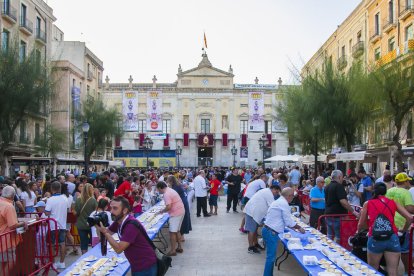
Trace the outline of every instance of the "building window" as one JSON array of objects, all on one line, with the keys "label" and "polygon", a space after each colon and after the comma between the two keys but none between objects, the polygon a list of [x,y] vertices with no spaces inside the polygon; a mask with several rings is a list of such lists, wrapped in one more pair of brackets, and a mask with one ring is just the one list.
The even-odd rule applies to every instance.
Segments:
[{"label": "building window", "polygon": [[20,138],[19,136],[20,143],[25,143],[27,139],[26,128],[26,121],[24,120],[23,119],[20,123]]},{"label": "building window", "polygon": [[147,122],[147,120],[145,119],[141,120],[139,120],[138,123],[138,131],[139,133],[143,133],[146,132]]},{"label": "building window", "polygon": [[361,40],[362,34],[360,30],[357,34],[357,42],[360,42]]},{"label": "building window", "polygon": [[210,119],[201,119],[201,133],[210,133]]},{"label": "building window", "polygon": [[24,4],[21,4],[21,11],[20,15],[21,15],[20,21],[20,25],[23,26],[27,26],[26,24],[27,8]]},{"label": "building window", "polygon": [[342,46],[341,51],[341,57],[344,57],[345,55],[345,46]]},{"label": "building window", "polygon": [[26,54],[27,44],[23,41],[20,42],[19,53],[19,58],[20,62],[23,62],[26,58]]},{"label": "building window", "polygon": [[220,85],[230,85],[230,80],[220,80]]},{"label": "building window", "polygon": [[2,4],[3,9],[3,13],[5,14],[9,14],[10,12],[10,0],[4,0]]},{"label": "building window", "polygon": [[181,80],[181,85],[191,85],[191,80],[189,80],[183,79],[185,80]]},{"label": "building window", "polygon": [[395,1],[391,0],[389,2],[388,12],[389,11],[388,19],[389,23],[392,23],[394,20],[394,2]]},{"label": "building window", "polygon": [[183,115],[183,128],[189,128],[189,115]]},{"label": "building window", "polygon": [[35,123],[35,135],[34,140],[35,138],[35,144],[39,144],[40,140],[40,125],[39,123]]},{"label": "building window", "polygon": [[162,122],[162,132],[166,134],[172,133],[171,132],[171,120],[169,119],[164,119]]},{"label": "building window", "polygon": [[379,29],[380,30],[379,22],[380,14],[381,13],[377,13],[375,16],[374,27],[375,34],[373,35],[379,35],[380,33]]},{"label": "building window", "polygon": [[375,61],[379,60],[381,57],[381,51],[380,47],[379,47],[375,49],[374,53],[374,57]]},{"label": "building window", "polygon": [[414,38],[414,29],[412,24],[408,26],[405,29],[405,42]]},{"label": "building window", "polygon": [[228,123],[228,117],[227,115],[223,115],[222,118],[222,129],[227,129],[229,128]]},{"label": "building window", "polygon": [[388,42],[388,51],[390,52],[394,50],[395,48],[395,37],[393,37],[389,39]]},{"label": "building window", "polygon": [[352,51],[352,46],[353,46],[352,42],[353,42],[351,38],[349,41],[349,48],[348,46],[349,50],[350,54]]},{"label": "building window", "polygon": [[247,134],[248,132],[248,120],[241,120],[240,123],[240,130],[241,134]]},{"label": "building window", "polygon": [[2,49],[4,52],[8,52],[7,51],[9,47],[10,34],[8,30],[3,29],[1,37],[2,45]]},{"label": "building window", "polygon": [[36,33],[37,37],[40,37],[41,25],[41,18],[37,17],[36,18]]},{"label": "building window", "polygon": [[271,134],[272,132],[272,121],[265,121],[265,134]]}]

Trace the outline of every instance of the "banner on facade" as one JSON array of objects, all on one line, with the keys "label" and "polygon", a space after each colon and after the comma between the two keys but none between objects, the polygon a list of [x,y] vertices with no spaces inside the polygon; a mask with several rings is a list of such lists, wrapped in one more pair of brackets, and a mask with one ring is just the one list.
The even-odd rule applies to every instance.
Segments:
[{"label": "banner on facade", "polygon": [[248,159],[248,148],[246,147],[241,147],[240,150],[240,158],[243,159]]},{"label": "banner on facade", "polygon": [[147,122],[147,131],[152,132],[161,132],[162,130],[162,92],[160,91],[150,91],[148,92],[147,93],[147,115],[148,113]]},{"label": "banner on facade", "polygon": [[265,128],[264,121],[264,92],[249,92],[249,132],[264,132]]},{"label": "banner on facade", "polygon": [[287,125],[278,117],[274,119],[272,126],[273,126],[273,130],[271,131],[278,133],[287,133],[288,131]]},{"label": "banner on facade", "polygon": [[82,126],[81,117],[81,104],[80,95],[81,91],[79,87],[73,86],[72,89],[72,97],[73,115],[72,113],[74,120],[73,122],[74,126],[73,138],[74,144],[74,148],[78,150],[81,146],[82,142],[82,133],[81,124]]},{"label": "banner on facade", "polygon": [[123,117],[123,127],[124,131],[138,131],[138,92],[136,91],[123,91],[123,104],[122,108],[123,112],[122,111]]}]

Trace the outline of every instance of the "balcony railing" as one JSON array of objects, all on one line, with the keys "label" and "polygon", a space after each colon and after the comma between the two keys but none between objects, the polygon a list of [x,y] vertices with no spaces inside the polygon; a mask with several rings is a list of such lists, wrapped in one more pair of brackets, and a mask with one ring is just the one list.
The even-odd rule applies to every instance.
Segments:
[{"label": "balcony railing", "polygon": [[406,54],[410,52],[413,52],[414,50],[414,39],[410,39],[410,40],[404,42],[404,44],[400,47],[402,48],[401,51],[402,54]]},{"label": "balcony railing", "polygon": [[344,70],[342,69],[346,68],[347,64],[347,57],[348,56],[344,55],[342,56],[339,58],[338,58],[337,62],[337,66],[338,70]]},{"label": "balcony railing", "polygon": [[352,56],[355,58],[357,58],[361,56],[364,52],[365,48],[364,43],[363,41],[360,41],[356,43],[352,48]]},{"label": "balcony railing", "polygon": [[392,18],[390,20],[389,18],[385,20],[383,24],[383,30],[386,34],[387,33],[394,29],[397,25],[397,21]]},{"label": "balcony railing", "polygon": [[10,22],[15,23],[17,20],[17,10],[13,7],[11,6],[9,2],[1,2],[1,11],[2,17],[9,20]]},{"label": "balcony railing", "polygon": [[87,75],[87,79],[91,81],[93,78],[93,72],[89,70],[88,69]]},{"label": "balcony railing", "polygon": [[33,32],[33,23],[28,19],[24,17],[21,17],[20,20],[20,29],[28,34],[32,34]]},{"label": "balcony railing", "polygon": [[36,40],[37,40],[43,43],[46,43],[46,33],[40,29],[38,28],[37,28],[35,33],[36,35]]},{"label": "balcony railing", "polygon": [[408,5],[404,7],[401,10],[400,15],[399,13],[399,18],[402,20],[404,20],[410,16],[410,15],[414,13],[414,5]]}]

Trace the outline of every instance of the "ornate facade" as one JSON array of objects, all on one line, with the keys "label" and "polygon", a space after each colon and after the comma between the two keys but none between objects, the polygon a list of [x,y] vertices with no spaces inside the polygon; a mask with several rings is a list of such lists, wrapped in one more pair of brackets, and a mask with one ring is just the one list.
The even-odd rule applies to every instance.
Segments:
[{"label": "ornate facade", "polygon": [[[238,166],[256,166],[258,161],[262,161],[263,155],[268,156],[279,154],[287,154],[289,145],[285,129],[277,119],[276,107],[283,98],[280,78],[278,85],[261,85],[256,77],[255,84],[234,84],[234,76],[232,66],[226,71],[213,67],[206,53],[203,52],[201,61],[197,67],[184,71],[179,65],[176,82],[172,83],[158,83],[155,75],[151,83],[134,83],[131,75],[128,83],[110,83],[108,76],[103,86],[103,93],[107,106],[115,106],[121,113],[123,91],[138,91],[138,115],[139,129],[135,132],[125,132],[122,137],[115,139],[115,147],[114,158],[123,161],[127,167],[144,167],[146,163],[147,154],[156,167],[173,167],[178,165],[193,167],[204,165],[219,166],[230,166],[234,163],[231,149],[235,146],[237,150],[235,161]],[[162,92],[162,133],[161,140],[147,132],[146,121],[148,116],[147,109],[147,92],[156,90]],[[264,92],[264,109],[265,133],[254,133],[248,131],[248,92],[260,91]],[[154,145],[150,152],[146,152],[143,148],[143,141],[148,134],[153,138]],[[259,139],[265,134],[268,144],[263,152],[259,147]],[[175,150],[179,145],[182,149],[182,154],[178,157]],[[180,164],[177,163],[179,157]]]}]

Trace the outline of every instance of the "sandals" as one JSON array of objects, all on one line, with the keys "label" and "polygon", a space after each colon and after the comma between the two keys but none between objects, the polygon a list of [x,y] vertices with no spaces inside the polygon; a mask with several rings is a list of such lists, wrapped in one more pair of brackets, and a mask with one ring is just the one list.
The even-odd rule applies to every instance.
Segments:
[{"label": "sandals", "polygon": [[181,248],[177,248],[176,251],[178,253],[183,253],[183,249]]}]

